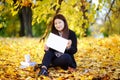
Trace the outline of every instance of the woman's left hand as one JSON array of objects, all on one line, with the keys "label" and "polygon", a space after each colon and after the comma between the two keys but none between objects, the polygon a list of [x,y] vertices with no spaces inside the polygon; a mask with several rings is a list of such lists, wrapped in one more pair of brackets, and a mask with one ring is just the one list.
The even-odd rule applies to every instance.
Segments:
[{"label": "woman's left hand", "polygon": [[70,40],[68,40],[67,49],[69,49],[71,47],[72,43],[72,41]]}]

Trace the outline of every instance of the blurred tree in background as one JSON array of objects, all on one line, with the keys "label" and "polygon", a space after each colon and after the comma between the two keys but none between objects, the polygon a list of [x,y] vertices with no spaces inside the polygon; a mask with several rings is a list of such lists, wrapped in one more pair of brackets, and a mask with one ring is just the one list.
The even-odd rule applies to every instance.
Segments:
[{"label": "blurred tree in background", "polygon": [[[32,3],[28,0],[23,0],[22,2],[22,6],[19,10],[18,15],[19,13],[19,17],[21,24],[20,31],[19,35],[20,33],[20,36],[23,36],[32,37],[32,8],[31,10]],[[16,1],[18,0],[14,0],[14,4],[16,4]]]},{"label": "blurred tree in background", "polygon": [[105,28],[106,32],[108,35],[115,34],[120,34],[120,0],[114,0],[108,1],[106,0],[106,3],[108,4],[104,5],[108,8],[108,11],[105,17],[105,22],[106,20],[105,24]]},{"label": "blurred tree in background", "polygon": [[[50,29],[51,21],[54,15],[60,13],[64,15],[67,19],[69,26],[69,28],[75,31],[78,37],[81,37],[86,36],[91,33],[88,30],[88,28],[94,24],[96,20],[99,16],[98,13],[101,13],[104,8],[106,8],[106,13],[104,17],[103,18],[104,25],[103,26],[104,30],[100,30],[105,34],[107,35],[116,34],[114,33],[120,34],[120,29],[119,25],[120,25],[119,21],[120,21],[119,15],[120,9],[120,0],[98,0],[98,2],[97,6],[95,2],[93,5],[93,1],[95,0],[32,0],[26,0],[25,4],[24,2],[23,4],[24,0],[1,0],[0,3],[0,36],[20,36],[21,28],[23,27],[25,27],[20,25],[20,19],[18,13],[23,7],[23,6],[27,5],[28,2],[31,3],[32,16],[31,20],[32,18],[31,32],[28,31],[28,33],[29,34],[24,33],[23,31],[21,34],[23,33],[23,37],[24,35],[26,36],[30,34],[30,36],[39,37],[43,35],[43,39],[49,31]],[[27,25],[24,31],[27,31],[26,29],[29,29]]]}]

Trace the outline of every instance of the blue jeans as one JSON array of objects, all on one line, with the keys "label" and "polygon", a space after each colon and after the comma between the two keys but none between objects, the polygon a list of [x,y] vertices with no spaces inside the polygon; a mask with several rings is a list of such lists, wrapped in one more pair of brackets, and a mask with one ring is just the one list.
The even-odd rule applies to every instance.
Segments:
[{"label": "blue jeans", "polygon": [[52,63],[53,66],[57,66],[61,67],[61,68],[66,70],[67,68],[68,70],[68,67],[76,68],[76,65],[73,60],[70,54],[66,53],[65,53],[59,57],[56,57],[54,53],[55,52],[50,51],[46,51],[42,61],[42,65],[46,66],[48,69]]}]

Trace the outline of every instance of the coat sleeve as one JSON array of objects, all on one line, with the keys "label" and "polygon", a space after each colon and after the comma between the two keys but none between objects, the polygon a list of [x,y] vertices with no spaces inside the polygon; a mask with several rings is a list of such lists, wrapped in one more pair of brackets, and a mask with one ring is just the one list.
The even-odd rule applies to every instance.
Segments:
[{"label": "coat sleeve", "polygon": [[75,32],[71,31],[69,33],[69,39],[72,40],[72,44],[70,48],[65,50],[65,53],[74,54],[77,52],[77,38],[75,34]]}]

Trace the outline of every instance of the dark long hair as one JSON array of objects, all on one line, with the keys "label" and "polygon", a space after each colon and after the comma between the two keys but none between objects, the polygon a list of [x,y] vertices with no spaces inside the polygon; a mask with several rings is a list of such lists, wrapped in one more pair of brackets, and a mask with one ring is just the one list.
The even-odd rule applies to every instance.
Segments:
[{"label": "dark long hair", "polygon": [[64,27],[62,37],[66,38],[67,39],[68,39],[69,33],[68,24],[65,17],[61,14],[58,14],[54,16],[52,23],[52,27],[51,32],[55,34],[59,35],[58,31],[55,27],[54,24],[55,19],[61,19],[64,23]]}]

